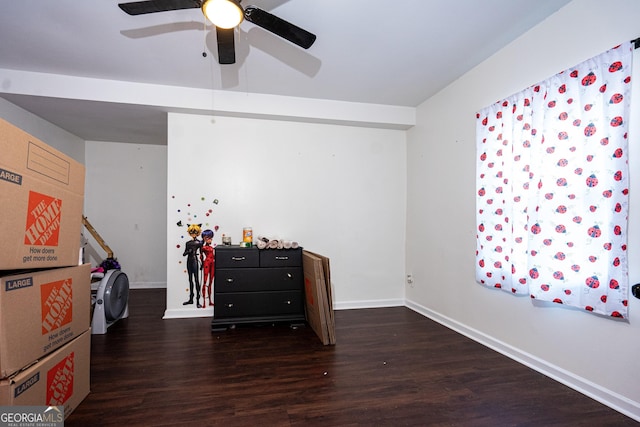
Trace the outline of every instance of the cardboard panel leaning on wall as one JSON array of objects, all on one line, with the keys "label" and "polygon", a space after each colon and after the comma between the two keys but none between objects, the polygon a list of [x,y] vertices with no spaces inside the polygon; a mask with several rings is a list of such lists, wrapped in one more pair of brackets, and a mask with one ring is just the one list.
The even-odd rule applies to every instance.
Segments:
[{"label": "cardboard panel leaning on wall", "polygon": [[85,331],[90,325],[91,294],[90,287],[90,264],[85,264],[80,266],[34,271],[27,271],[0,278],[0,378],[7,377],[71,341]]},{"label": "cardboard panel leaning on wall", "polygon": [[85,169],[83,165],[18,128],[5,121],[0,119],[0,207],[0,228],[3,238],[0,247],[0,270],[60,267],[78,265],[82,214],[84,198],[84,187]]}]

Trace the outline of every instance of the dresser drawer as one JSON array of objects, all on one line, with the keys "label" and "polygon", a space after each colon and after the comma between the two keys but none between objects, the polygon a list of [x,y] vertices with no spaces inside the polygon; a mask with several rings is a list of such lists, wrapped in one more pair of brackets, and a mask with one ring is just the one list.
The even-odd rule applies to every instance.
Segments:
[{"label": "dresser drawer", "polygon": [[303,276],[302,269],[298,267],[282,267],[268,269],[256,268],[226,269],[216,268],[215,275],[215,293],[242,292],[271,291],[294,290],[301,290],[303,286]]},{"label": "dresser drawer", "polygon": [[256,248],[243,248],[236,246],[217,246],[215,250],[215,263],[216,269],[229,268],[244,268],[259,267],[259,250]]},{"label": "dresser drawer", "polygon": [[304,314],[303,295],[302,291],[275,291],[271,292],[246,292],[217,294],[216,297],[214,310],[216,319],[233,318],[240,318],[248,316],[255,317],[266,316]]},{"label": "dresser drawer", "polygon": [[302,266],[302,248],[297,248],[295,249],[270,249],[260,250],[260,267],[272,267],[295,266]]}]

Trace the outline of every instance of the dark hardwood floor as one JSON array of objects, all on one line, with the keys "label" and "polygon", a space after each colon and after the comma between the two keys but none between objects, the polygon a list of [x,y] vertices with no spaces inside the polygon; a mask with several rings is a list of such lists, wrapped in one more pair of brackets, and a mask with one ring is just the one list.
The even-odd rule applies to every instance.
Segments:
[{"label": "dark hardwood floor", "polygon": [[324,347],[309,326],[293,329],[285,325],[236,328],[225,332],[211,332],[209,318],[162,320],[165,307],[165,290],[131,290],[130,317],[114,324],[105,335],[92,335],[91,393],[66,420],[65,426],[209,426],[513,426],[636,426],[635,421],[577,392],[503,356],[406,308],[390,308],[335,311],[337,345]]}]

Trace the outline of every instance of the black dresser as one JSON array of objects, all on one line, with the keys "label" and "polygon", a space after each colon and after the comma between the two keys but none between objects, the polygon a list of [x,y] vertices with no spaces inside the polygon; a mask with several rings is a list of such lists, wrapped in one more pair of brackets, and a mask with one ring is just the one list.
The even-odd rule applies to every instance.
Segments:
[{"label": "black dresser", "polygon": [[240,324],[285,322],[300,323],[305,321],[304,284],[302,265],[302,248],[290,249],[266,249],[260,250],[255,247],[223,246],[216,246],[215,253],[214,301],[214,316],[212,322],[212,330],[218,330]]}]

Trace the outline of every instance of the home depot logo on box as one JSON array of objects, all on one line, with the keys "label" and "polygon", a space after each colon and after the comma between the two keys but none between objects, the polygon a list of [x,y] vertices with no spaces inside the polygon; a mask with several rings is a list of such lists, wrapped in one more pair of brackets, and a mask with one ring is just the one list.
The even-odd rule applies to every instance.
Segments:
[{"label": "home depot logo on box", "polygon": [[47,372],[47,382],[46,405],[53,406],[61,406],[73,395],[74,377],[74,351]]},{"label": "home depot logo on box", "polygon": [[41,286],[42,335],[44,335],[72,321],[73,291],[72,278],[62,280],[48,283]]},{"label": "home depot logo on box", "polygon": [[25,230],[24,243],[28,245],[49,246],[58,246],[60,224],[61,216],[62,200],[32,191],[29,191],[29,197],[26,226]]}]

